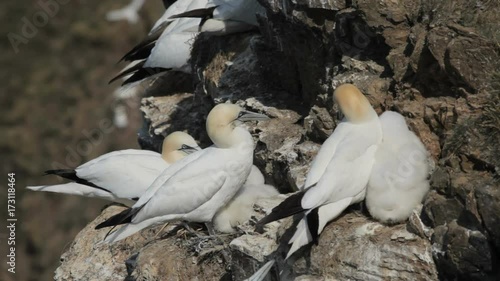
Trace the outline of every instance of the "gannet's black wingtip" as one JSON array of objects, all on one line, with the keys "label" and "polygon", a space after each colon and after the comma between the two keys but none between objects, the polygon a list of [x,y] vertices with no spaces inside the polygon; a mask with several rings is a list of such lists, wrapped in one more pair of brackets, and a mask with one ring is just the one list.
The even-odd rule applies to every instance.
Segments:
[{"label": "gannet's black wingtip", "polygon": [[197,9],[192,10],[182,13],[171,16],[169,19],[186,18],[208,18],[212,17],[213,11],[219,6],[213,6],[213,7]]},{"label": "gannet's black wingtip", "polygon": [[122,83],[122,86],[136,82],[137,82],[160,73],[166,72],[171,70],[171,68],[164,68],[158,67],[152,68],[146,67],[148,68],[142,68],[138,70],[130,77]]},{"label": "gannet's black wingtip", "polygon": [[308,229],[310,233],[312,238],[312,242],[316,245],[318,244],[319,234],[319,208],[314,208],[316,209],[313,209],[308,213],[306,217]]},{"label": "gannet's black wingtip", "polygon": [[79,177],[74,169],[57,169],[53,170],[47,170],[44,175],[56,175],[61,177],[75,182],[84,185],[98,189],[111,193],[110,191],[105,188],[98,186],[95,184],[85,179]]},{"label": "gannet's black wingtip", "polygon": [[136,207],[128,208],[117,214],[109,218],[95,227],[96,230],[99,229],[106,227],[113,226],[121,225],[122,224],[131,223],[132,218],[148,203],[146,201],[146,203],[138,207]]},{"label": "gannet's black wingtip", "polygon": [[124,55],[118,62],[125,61],[131,61],[140,60],[148,58],[151,54],[152,50],[155,46],[157,41],[163,32],[168,26],[171,22],[169,21],[165,21],[158,26],[153,30],[140,42]]},{"label": "gannet's black wingtip", "polygon": [[47,170],[43,173],[46,175],[57,175],[63,177],[71,175],[76,177],[76,171],[73,169],[56,169],[52,170]]},{"label": "gannet's black wingtip", "polygon": [[145,60],[144,60],[140,62],[126,69],[125,69],[109,81],[108,84],[110,84],[117,80],[130,74],[134,74],[142,69],[145,63]]},{"label": "gannet's black wingtip", "polygon": [[301,191],[292,195],[286,199],[273,209],[270,214],[265,217],[258,222],[255,227],[255,231],[262,233],[264,225],[277,220],[288,217],[306,210],[302,208],[301,202],[305,192]]},{"label": "gannet's black wingtip", "polygon": [[106,227],[109,227],[127,223],[131,223],[132,215],[131,214],[133,210],[132,208],[129,208],[109,218],[95,227],[96,230]]}]

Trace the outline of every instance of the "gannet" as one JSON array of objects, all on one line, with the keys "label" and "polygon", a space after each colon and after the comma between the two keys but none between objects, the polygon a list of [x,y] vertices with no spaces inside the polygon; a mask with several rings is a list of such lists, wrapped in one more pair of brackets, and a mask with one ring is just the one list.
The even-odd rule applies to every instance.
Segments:
[{"label": "gannet", "polygon": [[[145,59],[148,57],[157,40],[162,33],[168,25],[174,19],[169,19],[171,16],[184,11],[187,9],[193,0],[182,0],[177,1],[167,8],[163,15],[157,20],[145,38],[122,57],[120,61],[124,60],[127,61],[135,61]],[[194,0],[195,1],[204,1],[205,4],[207,0]]]},{"label": "gannet", "polygon": [[161,154],[152,151],[131,149],[116,151],[105,154],[82,165],[73,170],[72,169],[60,170],[49,170],[44,173],[47,175],[52,174],[74,181],[69,183],[64,184],[40,186],[27,186],[28,189],[36,191],[43,191],[79,195],[89,197],[96,197],[124,204],[131,207],[136,201],[162,172],[173,163],[183,158],[187,155],[199,149],[195,140],[188,134],[181,132],[173,132],[164,139]]},{"label": "gannet", "polygon": [[249,220],[252,214],[253,206],[259,199],[271,197],[280,194],[273,186],[265,184],[264,177],[258,168],[254,165],[253,165],[250,173],[245,183],[228,204],[220,209],[215,215],[213,219],[213,224],[215,229],[220,232],[227,233],[235,232],[235,227]]},{"label": "gannet", "polygon": [[264,115],[243,110],[239,106],[231,104],[219,104],[212,109],[207,117],[206,124],[207,133],[214,145],[192,154],[173,164],[157,178],[132,208],[125,210],[95,227],[96,229],[123,224],[124,226],[107,236],[104,242],[109,243],[115,242],[125,238],[145,228],[171,221],[182,220],[190,222],[210,222],[217,211],[229,202],[243,185],[250,173],[253,160],[254,143],[251,134],[245,129],[239,126],[243,121],[260,120],[269,119]]},{"label": "gannet", "polygon": [[412,211],[423,199],[429,189],[428,175],[429,171],[429,162],[427,161],[429,154],[421,141],[414,133],[409,130],[407,125],[403,116],[398,113],[390,111],[386,111],[379,118],[381,123],[383,135],[383,140],[378,149],[375,156],[375,161],[368,184],[365,201],[369,212],[374,218],[384,223],[392,224],[405,220],[410,216]]},{"label": "gannet", "polygon": [[364,199],[366,188],[375,158],[375,152],[382,139],[382,134],[380,122],[376,113],[365,96],[354,85],[345,84],[338,87],[334,93],[334,98],[345,117],[343,121],[339,123],[330,137],[325,141],[314,160],[307,176],[306,183],[302,190],[288,198],[272,210],[271,214],[262,219],[257,225],[257,229],[261,229],[264,224],[299,213],[304,213],[303,217],[297,226],[295,233],[290,241],[292,245],[288,253],[287,258],[301,247],[311,242],[317,242],[318,237],[327,223],[335,218],[347,207]]},{"label": "gannet", "polygon": [[123,56],[121,60],[130,61],[132,62],[120,72],[117,76],[110,80],[110,83],[122,77],[129,77],[121,84],[124,85],[141,81],[146,78],[151,77],[163,72],[171,70],[188,73],[192,72],[188,63],[192,44],[199,31],[195,28],[199,26],[201,19],[194,18],[170,19],[171,16],[189,9],[196,9],[204,7],[208,0],[179,0],[172,4],[155,24],[146,38]]},{"label": "gannet", "polygon": [[259,4],[257,0],[209,0],[205,8],[201,9],[191,9],[173,16],[170,18],[195,17],[203,18],[199,27],[198,26],[198,31],[203,32],[208,32],[217,35],[223,35],[250,30],[258,26],[256,14],[260,13],[261,14],[265,13],[265,8]]}]

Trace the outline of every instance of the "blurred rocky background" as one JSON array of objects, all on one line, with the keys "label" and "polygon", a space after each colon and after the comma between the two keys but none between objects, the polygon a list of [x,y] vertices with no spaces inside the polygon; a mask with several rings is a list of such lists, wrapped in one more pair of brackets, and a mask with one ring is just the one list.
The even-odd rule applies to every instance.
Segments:
[{"label": "blurred rocky background", "polygon": [[[204,118],[214,103],[229,100],[265,113],[275,119],[249,127],[256,140],[255,164],[264,172],[267,181],[284,193],[292,191],[303,182],[311,160],[336,125],[336,109],[331,97],[334,87],[347,82],[356,84],[368,97],[378,112],[393,110],[400,112],[431,153],[434,163],[430,192],[421,209],[417,210],[406,224],[385,226],[373,221],[367,214],[354,207],[326,227],[317,246],[307,247],[285,264],[283,260],[285,247],[276,243],[277,239],[290,237],[291,220],[271,224],[264,235],[254,233],[251,223],[242,227],[245,235],[222,237],[222,241],[192,236],[172,226],[157,236],[158,229],[146,230],[112,246],[96,245],[107,232],[93,230],[93,226],[122,209],[116,206],[108,208],[82,231],[61,256],[61,265],[56,272],[57,280],[167,280],[172,279],[241,280],[250,275],[266,260],[275,257],[278,261],[269,278],[276,281],[281,270],[283,279],[312,280],[499,280],[500,229],[499,144],[500,133],[499,2],[495,1],[380,0],[307,0],[259,0],[268,12],[261,17],[258,31],[222,37],[199,36],[193,46],[191,63],[194,75],[168,74],[155,82],[140,107],[152,129],[140,139],[143,144],[155,143],[158,135],[184,128],[203,144],[209,144],[204,128]],[[107,4],[90,9],[87,2],[79,2],[81,13],[89,8],[87,18],[79,14],[81,28],[70,28],[74,15],[68,9],[62,38],[79,47],[46,46],[47,53],[62,50],[52,58],[61,63],[48,62],[38,66],[43,70],[35,76],[36,61],[49,59],[35,50],[18,76],[7,70],[8,92],[6,105],[13,111],[23,99],[11,92],[26,93],[25,106],[11,123],[25,123],[8,139],[12,148],[10,169],[24,169],[35,174],[46,167],[46,159],[65,159],[64,145],[77,143],[84,128],[95,128],[90,120],[105,115],[101,98],[108,98],[112,88],[105,86],[109,73],[118,69],[112,65],[116,57],[136,42],[145,28],[125,24],[109,25],[95,15]],[[53,240],[71,241],[79,229],[73,221],[88,222],[98,214],[103,204],[93,205],[87,200],[52,195],[30,194],[22,199],[27,252],[34,257],[34,270],[46,269],[44,255],[55,254]],[[110,144],[88,157],[94,157],[105,151],[135,144],[135,134],[117,131],[105,138]],[[49,124],[63,124],[48,136],[28,134],[43,128],[36,123],[51,117]],[[254,217],[258,218],[283,198],[274,198],[256,205]],[[61,106],[53,106],[49,99],[59,100],[78,94],[82,98]],[[81,66],[74,76],[60,67]],[[36,89],[59,84],[42,96]],[[52,75],[39,77],[49,65],[54,68]],[[40,48],[49,41],[41,36],[35,47]],[[70,40],[67,29],[79,34]],[[70,121],[61,118],[62,111],[71,116]],[[75,124],[81,124],[75,131],[67,131]],[[36,158],[42,168],[33,168]],[[91,99],[96,102],[82,109]],[[13,55],[5,58],[11,61],[17,57]],[[61,97],[51,96],[61,91]]]},{"label": "blurred rocky background", "polygon": [[[142,21],[133,26],[125,22],[106,22],[105,15],[108,11],[129,4],[126,0],[118,1],[77,0],[69,1],[22,1],[1,1],[0,6],[1,29],[0,54],[0,78],[1,84],[0,106],[2,111],[0,140],[1,164],[0,168],[4,181],[0,195],[0,217],[2,228],[0,232],[0,280],[51,280],[61,255],[78,232],[101,211],[106,202],[78,197],[45,193],[25,192],[24,186],[59,182],[54,178],[41,176],[45,170],[62,166],[73,167],[109,151],[127,148],[137,148],[137,129],[141,123],[138,100],[132,100],[127,107],[129,115],[129,128],[119,129],[112,125],[114,104],[113,91],[117,85],[108,85],[108,81],[121,67],[116,64],[121,54],[127,51],[146,33],[163,10],[162,1],[148,1],[141,12]],[[16,275],[7,273],[5,263],[7,252],[5,220],[7,215],[6,182],[8,172],[16,172],[17,258]],[[17,34],[28,40],[18,44],[16,52],[8,37],[9,33]],[[34,30],[24,27],[27,21],[34,25]],[[23,27],[27,33],[23,36]]]}]

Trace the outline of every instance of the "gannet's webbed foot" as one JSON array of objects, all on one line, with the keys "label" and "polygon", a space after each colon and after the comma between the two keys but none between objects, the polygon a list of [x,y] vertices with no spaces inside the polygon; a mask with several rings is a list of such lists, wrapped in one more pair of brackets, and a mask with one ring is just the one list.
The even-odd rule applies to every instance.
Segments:
[{"label": "gannet's webbed foot", "polygon": [[217,236],[215,232],[215,230],[212,223],[211,222],[207,222],[208,223],[205,223],[206,228],[207,226],[207,230],[210,236]]},{"label": "gannet's webbed foot", "polygon": [[239,236],[248,234],[250,233],[239,225],[235,226],[234,228],[236,231],[235,235]]},{"label": "gannet's webbed foot", "polygon": [[198,238],[202,238],[202,234],[201,236],[197,231],[192,228],[191,227],[187,222],[183,221],[182,220],[181,225],[189,234],[190,234],[197,237]]},{"label": "gannet's webbed foot", "polygon": [[[169,231],[164,237],[163,235],[164,238],[174,236],[181,236],[186,239],[188,238],[188,235],[195,237],[198,239],[202,239],[205,237],[201,235],[200,236],[199,231],[194,230],[187,222],[181,221],[175,226],[171,229]],[[163,229],[165,227],[169,224],[167,222],[157,234],[155,237],[156,238],[160,233]]]},{"label": "gannet's webbed foot", "polygon": [[210,222],[205,223],[206,226],[210,237],[216,238],[216,239],[220,241],[222,245],[220,246],[222,247],[220,250],[224,258],[224,260],[228,265],[231,261],[230,256],[226,248],[227,248],[228,245],[225,243],[223,239],[216,234],[212,223]]}]

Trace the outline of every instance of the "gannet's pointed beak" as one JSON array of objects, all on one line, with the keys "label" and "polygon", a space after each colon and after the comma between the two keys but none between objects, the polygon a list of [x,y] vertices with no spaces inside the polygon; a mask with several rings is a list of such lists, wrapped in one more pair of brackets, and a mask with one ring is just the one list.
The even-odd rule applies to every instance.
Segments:
[{"label": "gannet's pointed beak", "polygon": [[184,144],[183,144],[181,148],[178,150],[185,152],[183,153],[189,154],[193,153],[201,149],[198,147],[192,147],[188,145]]},{"label": "gannet's pointed beak", "polygon": [[247,111],[241,111],[238,116],[237,120],[242,121],[240,122],[253,121],[259,121],[267,120],[271,119],[267,116],[263,114]]}]

